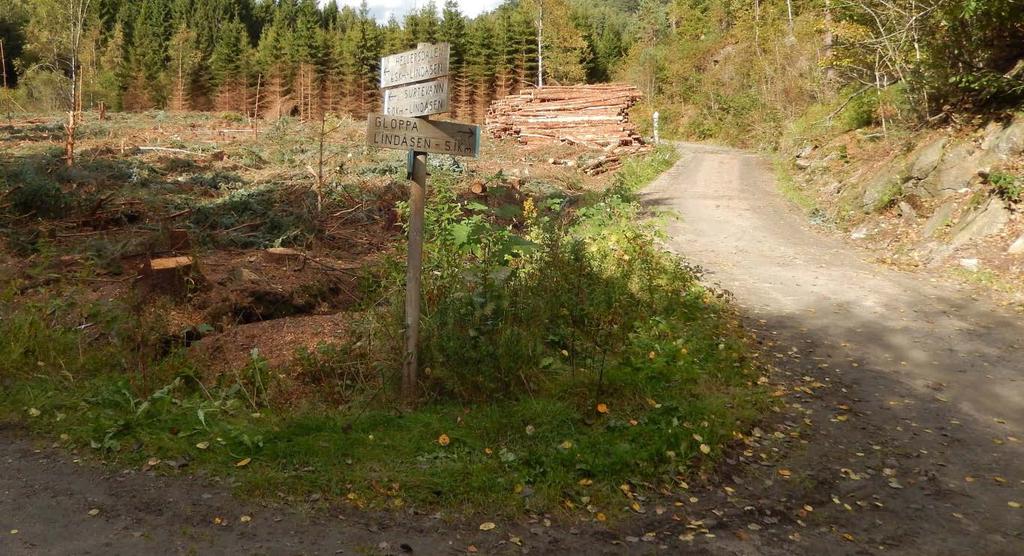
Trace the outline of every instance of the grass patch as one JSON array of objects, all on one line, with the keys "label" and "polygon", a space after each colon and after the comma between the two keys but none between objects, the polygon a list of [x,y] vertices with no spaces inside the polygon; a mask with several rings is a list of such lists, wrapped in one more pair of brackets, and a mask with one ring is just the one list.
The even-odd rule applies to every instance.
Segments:
[{"label": "grass patch", "polygon": [[[626,165],[608,193],[581,207],[558,195],[524,200],[513,211],[458,197],[454,172],[435,171],[428,217],[427,266],[424,273],[423,374],[421,405],[413,411],[399,412],[393,402],[402,268],[397,264],[381,278],[380,290],[394,302],[367,310],[348,343],[304,357],[315,380],[331,383],[330,396],[288,399],[295,376],[270,367],[255,353],[246,368],[211,379],[182,355],[139,357],[145,326],[109,307],[21,307],[6,306],[0,329],[0,414],[118,465],[141,466],[153,458],[226,477],[245,494],[268,499],[283,491],[298,499],[313,493],[362,508],[438,510],[495,515],[560,511],[582,516],[614,515],[716,463],[729,444],[742,437],[768,406],[737,317],[722,296],[701,286],[698,273],[659,247],[660,230],[644,219],[634,192],[674,162],[674,149],[662,149]],[[104,314],[102,321],[54,315]],[[237,211],[212,212],[219,220]]]},{"label": "grass patch", "polygon": [[774,165],[776,172],[776,179],[780,193],[788,200],[799,207],[809,215],[820,211],[817,201],[797,181],[795,177],[782,160],[776,160]]}]

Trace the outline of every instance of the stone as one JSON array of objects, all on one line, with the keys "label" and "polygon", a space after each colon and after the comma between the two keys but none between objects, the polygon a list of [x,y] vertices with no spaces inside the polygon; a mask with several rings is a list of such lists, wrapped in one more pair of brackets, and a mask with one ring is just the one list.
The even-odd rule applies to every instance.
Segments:
[{"label": "stone", "polygon": [[1021,235],[1009,248],[1007,252],[1008,254],[1015,255],[1024,254],[1024,235]]},{"label": "stone", "polygon": [[902,193],[902,178],[889,166],[884,169],[870,181],[865,188],[865,192],[862,201],[862,208],[865,213],[869,213],[876,212],[885,208]]},{"label": "stone", "polygon": [[230,277],[233,282],[242,285],[247,285],[262,283],[262,278],[257,274],[251,270],[244,268],[236,268],[231,272]]},{"label": "stone", "polygon": [[1011,218],[1011,214],[1002,199],[993,197],[981,208],[973,211],[963,217],[953,230],[953,237],[949,245],[955,249],[973,240],[993,235],[1002,231]]},{"label": "stone", "polygon": [[971,143],[961,143],[947,150],[941,162],[933,172],[925,179],[920,182],[923,193],[936,198],[945,198],[969,186],[972,181],[977,178],[978,172],[983,166],[985,153],[981,151],[976,151]]},{"label": "stone", "polygon": [[956,207],[955,203],[949,202],[938,208],[926,222],[921,233],[925,237],[933,237],[944,227],[949,224]]},{"label": "stone", "polygon": [[802,170],[810,169],[813,165],[812,161],[804,158],[798,158],[795,163],[796,167]]},{"label": "stone", "polygon": [[917,151],[913,157],[908,169],[908,177],[911,179],[922,180],[926,178],[935,170],[942,158],[948,141],[947,138],[942,138],[928,144]]},{"label": "stone", "polygon": [[1004,159],[1006,159],[1024,153],[1024,117],[1018,117],[1006,127],[995,137],[989,149],[990,152]]},{"label": "stone", "polygon": [[909,222],[914,222],[917,218],[917,213],[915,209],[910,204],[905,201],[900,201],[898,205],[901,215],[903,219]]},{"label": "stone", "polygon": [[980,268],[980,263],[979,259],[975,258],[963,258],[958,261],[960,266],[965,269],[973,272],[977,272]]}]

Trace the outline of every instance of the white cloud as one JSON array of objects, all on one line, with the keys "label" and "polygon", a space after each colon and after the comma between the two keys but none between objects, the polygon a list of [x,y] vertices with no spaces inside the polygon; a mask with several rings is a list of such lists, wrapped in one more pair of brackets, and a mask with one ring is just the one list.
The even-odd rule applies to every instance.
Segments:
[{"label": "white cloud", "polygon": [[[367,0],[368,7],[375,18],[379,21],[386,21],[392,14],[401,19],[405,14],[426,4],[429,0]],[[492,10],[501,4],[502,0],[459,0],[460,8],[463,14],[470,17],[474,17],[486,11]],[[338,0],[339,6],[349,6],[358,8],[362,0]],[[445,0],[434,0],[439,9],[443,6]],[[321,0],[322,4],[328,0]]]}]

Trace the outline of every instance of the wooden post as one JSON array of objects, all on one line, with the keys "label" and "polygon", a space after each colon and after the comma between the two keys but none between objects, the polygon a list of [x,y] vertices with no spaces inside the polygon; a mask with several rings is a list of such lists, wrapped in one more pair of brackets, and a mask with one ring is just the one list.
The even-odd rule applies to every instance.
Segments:
[{"label": "wooden post", "polygon": [[410,196],[410,214],[407,268],[407,286],[405,310],[406,320],[406,337],[405,358],[402,379],[402,397],[411,404],[416,398],[418,367],[418,351],[421,296],[421,275],[422,269],[427,168],[426,164],[427,154],[420,152],[413,152],[412,182]]}]

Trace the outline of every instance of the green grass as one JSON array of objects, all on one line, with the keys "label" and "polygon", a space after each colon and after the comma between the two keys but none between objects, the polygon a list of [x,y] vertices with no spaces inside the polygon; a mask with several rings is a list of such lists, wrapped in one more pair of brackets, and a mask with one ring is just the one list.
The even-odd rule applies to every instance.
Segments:
[{"label": "green grass", "polygon": [[775,163],[776,179],[780,193],[788,200],[796,205],[809,215],[819,209],[817,201],[798,183],[795,177],[787,167],[785,162],[778,160]]},{"label": "green grass", "polygon": [[[243,494],[270,501],[281,492],[299,501],[311,494],[361,507],[501,515],[559,511],[584,518],[628,512],[637,492],[649,496],[716,465],[723,452],[756,422],[768,405],[736,315],[726,301],[700,284],[696,272],[657,246],[658,230],[640,217],[641,209],[632,193],[674,163],[674,149],[665,148],[627,164],[609,192],[591,204],[570,209],[562,198],[524,202],[517,234],[488,207],[446,196],[442,172],[435,174],[437,196],[431,200],[425,292],[422,403],[413,411],[399,411],[393,399],[394,344],[373,335],[390,322],[357,329],[351,343],[307,359],[319,381],[346,383],[355,375],[379,377],[356,395],[343,388],[321,389],[347,393],[340,398],[312,395],[297,402],[288,396],[297,377],[280,374],[257,357],[244,369],[212,378],[180,353],[146,358],[147,323],[115,306],[79,306],[72,294],[43,306],[15,305],[10,297],[0,299],[0,419],[19,423],[115,465],[137,467],[153,459],[189,463],[186,471],[225,477]],[[380,359],[362,361],[372,340]],[[392,275],[381,280],[385,284],[401,282]],[[79,329],[77,323],[89,321],[97,326]]]}]

